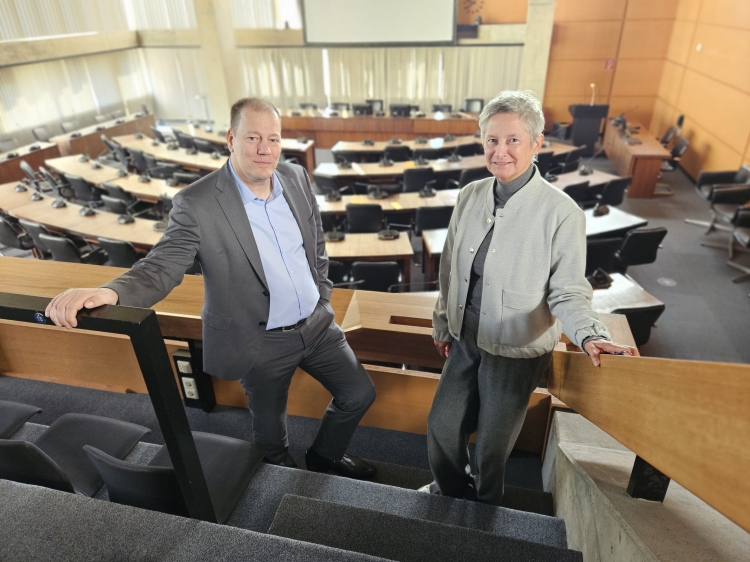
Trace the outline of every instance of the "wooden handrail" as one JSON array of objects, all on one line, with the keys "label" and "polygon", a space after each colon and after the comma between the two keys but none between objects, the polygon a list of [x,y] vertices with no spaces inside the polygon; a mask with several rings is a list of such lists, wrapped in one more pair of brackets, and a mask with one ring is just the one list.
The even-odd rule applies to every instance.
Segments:
[{"label": "wooden handrail", "polygon": [[595,368],[585,354],[555,351],[547,385],[552,394],[648,462],[746,530],[750,532],[750,448],[747,443],[750,432],[750,365],[666,359],[602,356],[601,368]]}]

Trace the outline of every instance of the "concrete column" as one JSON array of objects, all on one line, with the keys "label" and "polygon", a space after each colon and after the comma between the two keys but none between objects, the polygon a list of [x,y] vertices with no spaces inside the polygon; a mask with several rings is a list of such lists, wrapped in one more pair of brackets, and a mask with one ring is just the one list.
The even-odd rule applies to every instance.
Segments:
[{"label": "concrete column", "polygon": [[551,42],[554,23],[554,16],[556,4],[556,0],[529,0],[526,24],[526,31],[519,82],[519,88],[533,91],[538,99],[543,103]]},{"label": "concrete column", "polygon": [[218,127],[229,123],[230,110],[232,103],[244,95],[242,91],[242,73],[235,41],[234,28],[231,6],[231,0],[194,0],[194,6],[198,27],[201,58],[207,83],[207,94],[212,118]]}]

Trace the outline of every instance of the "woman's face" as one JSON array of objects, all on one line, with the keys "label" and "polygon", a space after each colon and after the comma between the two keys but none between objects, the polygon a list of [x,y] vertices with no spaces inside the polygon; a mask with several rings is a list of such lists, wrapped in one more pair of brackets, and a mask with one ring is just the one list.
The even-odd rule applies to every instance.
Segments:
[{"label": "woman's face", "polygon": [[487,123],[484,140],[484,153],[488,170],[501,182],[507,183],[519,177],[529,168],[533,157],[540,149],[543,141],[543,134],[533,140],[531,138],[518,114],[510,113],[499,113],[491,117]]}]

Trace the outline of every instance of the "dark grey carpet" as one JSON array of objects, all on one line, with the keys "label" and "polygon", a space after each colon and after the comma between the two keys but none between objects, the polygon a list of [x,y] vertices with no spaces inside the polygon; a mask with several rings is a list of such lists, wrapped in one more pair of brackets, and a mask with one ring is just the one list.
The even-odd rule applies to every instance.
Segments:
[{"label": "dark grey carpet", "polygon": [[368,554],[402,562],[435,562],[465,559],[479,562],[528,561],[538,562],[549,561],[582,561],[581,553],[565,549],[556,548],[455,526],[413,519],[391,514],[386,515],[368,510],[292,495],[286,495],[269,530],[270,534]]},{"label": "dark grey carpet", "polygon": [[262,465],[258,470],[227,524],[257,531],[265,531],[270,525],[284,495],[292,494],[399,516],[476,529],[497,535],[517,538],[557,547],[566,547],[567,543],[564,521],[556,518],[440,496],[373,483],[346,479],[334,476],[267,465]]},{"label": "dark grey carpet", "polygon": [[375,562],[378,558],[273,536],[119,505],[47,489],[4,481],[0,481],[0,537],[0,560],[11,562],[46,562],[50,560],[76,562],[84,560],[185,562],[220,561],[266,561],[270,562],[349,561]]}]

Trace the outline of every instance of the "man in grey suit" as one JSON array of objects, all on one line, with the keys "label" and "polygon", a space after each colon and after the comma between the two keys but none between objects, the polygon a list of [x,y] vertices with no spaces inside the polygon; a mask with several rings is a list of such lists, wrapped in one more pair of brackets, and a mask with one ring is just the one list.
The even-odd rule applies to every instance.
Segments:
[{"label": "man in grey suit", "polygon": [[202,269],[205,289],[203,319],[204,371],[218,378],[240,380],[249,400],[254,442],[265,449],[267,462],[288,466],[297,466],[287,449],[286,410],[288,390],[294,371],[299,365],[334,395],[322,419],[317,436],[306,454],[307,469],[366,479],[375,475],[374,465],[344,453],[357,424],[376,397],[374,385],[348,345],[341,329],[335,323],[330,301],[333,285],[327,278],[328,262],[318,208],[308,176],[302,167],[278,162],[281,151],[281,118],[273,104],[250,97],[233,104],[227,142],[231,154],[227,163],[219,170],[204,177],[175,196],[165,235],[146,257],[119,278],[97,289],[70,289],[51,300],[46,313],[56,325],[75,328],[77,311],[107,304],[148,307],[163,299],[182,279],[185,271],[197,257]]}]

